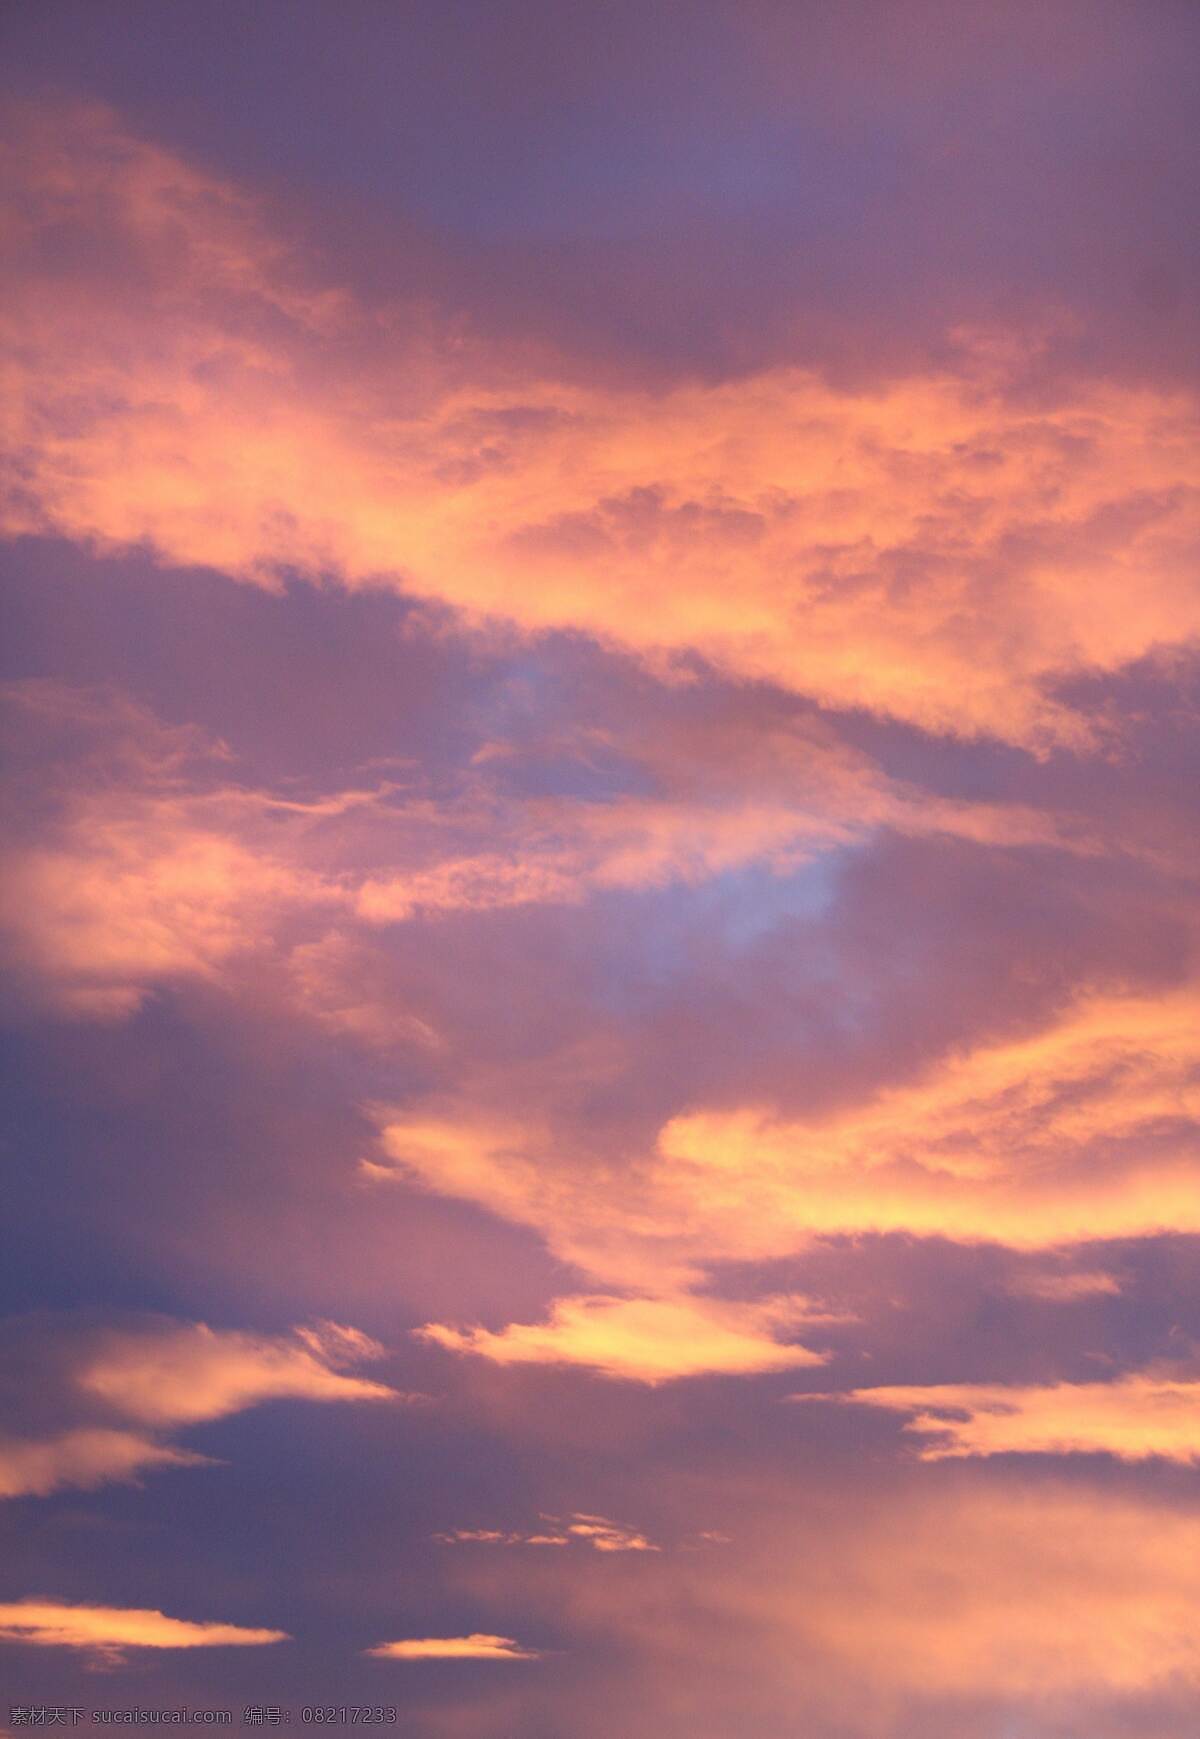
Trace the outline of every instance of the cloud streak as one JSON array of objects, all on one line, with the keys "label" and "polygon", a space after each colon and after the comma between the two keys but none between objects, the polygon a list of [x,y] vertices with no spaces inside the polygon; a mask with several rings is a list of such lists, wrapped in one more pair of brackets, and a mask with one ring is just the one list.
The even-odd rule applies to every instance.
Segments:
[{"label": "cloud streak", "polygon": [[[0,696],[19,755],[6,787],[14,830],[0,861],[8,917],[2,939],[10,966],[35,1003],[81,1018],[126,1019],[157,989],[182,982],[225,983],[253,956],[286,958],[291,1001],[340,1032],[384,1043],[406,1029],[406,1014],[345,995],[338,968],[356,949],[379,950],[396,923],[543,905],[570,907],[615,893],[696,886],[756,865],[781,881],[883,831],[1095,855],[1105,843],[1082,817],[1013,804],[941,800],[894,779],[815,722],[786,729],[701,731],[695,743],[651,739],[634,744],[617,728],[574,746],[583,769],[589,752],[608,751],[627,759],[630,781],[652,787],[589,797],[505,789],[521,757],[512,745],[486,740],[438,792],[415,766],[388,780],[365,768],[362,782],[310,795],[244,783],[229,747],[195,729],[169,726],[127,695],[39,679],[3,684]],[[434,1035],[407,1016],[407,1036],[419,1043]],[[702,777],[688,761],[689,750],[706,758]]]},{"label": "cloud streak", "polygon": [[1200,1382],[1136,1373],[1105,1383],[1063,1383],[1035,1386],[978,1383],[856,1389],[843,1400],[908,1415],[903,1429],[923,1439],[919,1454],[926,1460],[1006,1454],[1105,1454],[1130,1462],[1159,1458],[1187,1465],[1200,1464]]},{"label": "cloud streak", "polygon": [[156,1468],[210,1465],[209,1458],[134,1432],[96,1427],[69,1431],[56,1438],[22,1440],[11,1438],[0,1440],[0,1498],[45,1495],[63,1488],[92,1489],[110,1481],[135,1481],[140,1473]]},{"label": "cloud streak", "polygon": [[438,1543],[447,1545],[478,1544],[493,1546],[566,1546],[573,1543],[586,1545],[602,1553],[631,1551],[640,1552],[657,1552],[663,1549],[639,1531],[601,1516],[575,1511],[565,1519],[546,1515],[541,1520],[552,1525],[549,1530],[543,1528],[533,1532],[519,1532],[491,1529],[455,1529],[432,1536]]},{"label": "cloud streak", "polygon": [[408,1398],[386,1385],[352,1374],[348,1368],[383,1355],[383,1348],[359,1331],[324,1322],[298,1329],[292,1337],[275,1337],[151,1319],[137,1326],[85,1331],[64,1319],[51,1334],[44,1349],[59,1367],[57,1405],[60,1412],[89,1418],[53,1435],[0,1438],[0,1497],[43,1496],[65,1488],[93,1489],[109,1482],[136,1482],[141,1473],[156,1469],[212,1466],[210,1456],[163,1441],[162,1433],[216,1420],[272,1400],[400,1402]]},{"label": "cloud streak", "polygon": [[224,1647],[259,1647],[290,1640],[283,1631],[177,1619],[156,1610],[68,1604],[34,1598],[0,1604],[0,1639],[42,1647],[62,1647],[105,1658],[109,1664],[119,1664],[127,1651]]},{"label": "cloud streak", "polygon": [[[311,1344],[230,1331],[218,1332],[201,1323],[140,1334],[115,1333],[107,1338],[77,1376],[80,1389],[124,1415],[153,1426],[189,1424],[221,1417],[271,1399],[299,1399],[322,1402],[357,1400],[396,1400],[396,1392],[382,1384],[334,1370]],[[383,1349],[363,1336],[349,1342],[358,1359],[381,1356]]]},{"label": "cloud streak", "polygon": [[461,1660],[465,1659],[497,1661],[534,1660],[540,1658],[540,1651],[522,1647],[514,1639],[486,1633],[472,1633],[464,1636],[401,1639],[376,1645],[362,1652],[373,1658],[400,1660]]},{"label": "cloud streak", "polygon": [[776,1333],[803,1325],[810,1312],[804,1299],[774,1298],[748,1305],[690,1296],[625,1299],[596,1295],[556,1299],[546,1324],[510,1324],[498,1333],[479,1327],[461,1330],[442,1324],[428,1324],[420,1332],[423,1337],[452,1351],[476,1354],[501,1365],[517,1363],[579,1364],[609,1376],[653,1385],[689,1376],[718,1374],[741,1375],[782,1370],[819,1363],[821,1356],[802,1344],[782,1341]]}]

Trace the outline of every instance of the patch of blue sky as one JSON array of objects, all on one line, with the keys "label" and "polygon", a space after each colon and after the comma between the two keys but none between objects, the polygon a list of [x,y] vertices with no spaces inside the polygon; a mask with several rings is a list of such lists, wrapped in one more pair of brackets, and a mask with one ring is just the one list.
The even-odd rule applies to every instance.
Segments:
[{"label": "patch of blue sky", "polygon": [[536,648],[505,660],[497,676],[470,706],[469,726],[486,758],[488,777],[497,787],[517,797],[555,797],[592,801],[653,795],[656,780],[634,756],[607,739],[605,731],[579,723],[579,672],[572,669],[570,654],[577,650],[550,637]]},{"label": "patch of blue sky", "polygon": [[844,852],[833,851],[822,854],[801,867],[782,874],[763,864],[753,864],[721,873],[688,890],[694,901],[693,917],[724,941],[731,950],[739,953],[753,946],[787,920],[820,918],[829,908],[835,893],[837,862]]},{"label": "patch of blue sky", "polygon": [[653,791],[653,782],[644,770],[615,751],[589,749],[584,752],[535,753],[492,767],[494,780],[513,796],[528,798],[559,798],[598,803],[625,797],[650,796]]},{"label": "patch of blue sky", "polygon": [[608,908],[604,957],[598,974],[601,999],[619,1011],[654,999],[670,986],[721,963],[753,953],[777,933],[804,925],[818,942],[835,902],[840,874],[857,845],[835,848],[794,869],[778,872],[763,862],[730,869],[695,882],[677,881],[655,889],[602,895]]}]

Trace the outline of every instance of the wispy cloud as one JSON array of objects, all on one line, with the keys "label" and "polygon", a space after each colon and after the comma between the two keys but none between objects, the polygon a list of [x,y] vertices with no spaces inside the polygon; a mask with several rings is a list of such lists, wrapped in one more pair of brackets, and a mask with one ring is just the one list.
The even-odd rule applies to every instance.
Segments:
[{"label": "wispy cloud", "polygon": [[[521,794],[506,787],[503,755],[469,756],[435,795],[416,771],[405,782],[372,776],[312,796],[243,782],[227,744],[196,729],[171,726],[125,694],[30,678],[0,685],[0,699],[19,764],[6,781],[6,798],[22,816],[0,854],[0,884],[7,896],[0,945],[31,1003],[83,1018],[116,1020],[135,1013],[153,989],[186,981],[230,982],[248,957],[275,961],[289,1009],[366,1043],[437,1043],[437,1035],[419,1015],[369,993],[390,927],[409,921],[535,906],[572,906],[619,892],[695,886],[755,865],[781,881],[883,830],[1094,855],[1105,843],[1092,822],[1027,806],[936,798],[894,778],[815,723],[771,730],[697,733],[695,745],[649,740],[620,744],[631,781],[653,789],[608,792],[602,801],[570,794]],[[697,778],[686,750],[702,757],[705,776]]]},{"label": "wispy cloud", "polygon": [[419,1333],[450,1350],[477,1354],[500,1364],[524,1363],[575,1364],[591,1367],[605,1376],[655,1384],[696,1375],[718,1374],[737,1375],[783,1370],[819,1363],[821,1356],[800,1343],[778,1339],[779,1333],[801,1327],[811,1314],[804,1299],[774,1298],[754,1303],[737,1303],[682,1294],[676,1296],[627,1299],[598,1295],[556,1299],[546,1324],[511,1324],[498,1332],[479,1327],[460,1329],[442,1324],[427,1324]]},{"label": "wispy cloud", "polygon": [[[40,1496],[65,1488],[93,1488],[112,1481],[135,1481],[141,1473],[157,1469],[214,1465],[210,1457],[166,1441],[162,1433],[226,1416],[270,1400],[401,1402],[409,1398],[386,1385],[352,1374],[348,1368],[382,1355],[384,1349],[359,1331],[324,1321],[298,1328],[292,1337],[259,1335],[155,1318],[136,1326],[97,1330],[63,1319],[49,1332],[45,1348],[54,1354],[59,1386],[58,1409],[85,1420],[53,1435],[7,1436],[0,1440],[0,1497]],[[134,1426],[111,1424],[113,1416]]]},{"label": "wispy cloud", "polygon": [[601,1552],[657,1552],[663,1549],[638,1530],[597,1515],[575,1512],[565,1518],[543,1515],[542,1522],[551,1525],[530,1531],[484,1529],[457,1529],[437,1533],[433,1537],[438,1543],[448,1545],[471,1544],[494,1546],[566,1546],[576,1542]]},{"label": "wispy cloud", "polygon": [[[612,1289],[558,1298],[544,1323],[487,1328],[428,1323],[421,1332],[445,1347],[502,1362],[573,1362],[652,1383],[704,1371],[769,1371],[819,1361],[820,1354],[782,1336],[823,1318],[818,1302],[791,1297],[732,1303],[699,1294],[705,1274],[722,1261],[764,1261],[798,1254],[828,1235],[900,1232],[1042,1252],[1094,1240],[1200,1229],[1195,1184],[1200,1107],[1195,1082],[1200,1056],[1196,996],[1191,988],[1154,996],[1086,995],[1022,1038],[985,1041],[934,1060],[919,1078],[804,1120],[787,1120],[757,1108],[687,1112],[662,1127],[654,1155],[556,1164],[552,1132],[535,1127],[381,1114],[383,1151],[398,1175],[538,1229],[556,1255]],[[386,1179],[388,1164],[372,1160],[369,1176]]]},{"label": "wispy cloud", "polygon": [[910,1415],[903,1428],[924,1440],[919,1453],[924,1460],[1005,1454],[1107,1454],[1128,1462],[1160,1458],[1187,1465],[1200,1463],[1200,1381],[1136,1373],[1104,1383],[1060,1383],[1026,1386],[990,1383],[879,1387],[850,1391],[841,1400]]},{"label": "wispy cloud", "polygon": [[[295,1340],[211,1329],[202,1323],[142,1333],[113,1333],[79,1373],[79,1387],[125,1415],[155,1426],[175,1425],[216,1418],[271,1399],[293,1398],[314,1401],[397,1400],[397,1393],[384,1385],[337,1370],[321,1355],[322,1339],[319,1331],[302,1331]],[[335,1354],[351,1350],[356,1360],[381,1356],[383,1349],[365,1336],[332,1326]]]},{"label": "wispy cloud", "polygon": [[0,1438],[0,1498],[44,1495],[63,1488],[89,1489],[111,1481],[133,1481],[141,1473],[155,1468],[209,1465],[210,1458],[130,1431],[94,1427],[71,1430],[57,1437],[38,1439]]},{"label": "wispy cloud", "polygon": [[1011,1277],[1007,1283],[1007,1290],[1017,1296],[1027,1297],[1054,1303],[1068,1303],[1091,1298],[1119,1296],[1122,1290],[1122,1283],[1119,1277],[1105,1270],[1084,1269],[1064,1272],[1021,1272]]},{"label": "wispy cloud", "polygon": [[155,1610],[68,1604],[33,1597],[0,1605],[0,1637],[7,1641],[47,1647],[65,1647],[103,1658],[110,1664],[118,1664],[128,1650],[263,1646],[289,1640],[283,1631],[177,1619]]}]

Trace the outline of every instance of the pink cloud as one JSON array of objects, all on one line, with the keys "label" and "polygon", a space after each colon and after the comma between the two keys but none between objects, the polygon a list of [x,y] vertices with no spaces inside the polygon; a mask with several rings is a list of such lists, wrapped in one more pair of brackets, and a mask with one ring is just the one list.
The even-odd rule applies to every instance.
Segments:
[{"label": "pink cloud", "polygon": [[[146,543],[172,564],[204,564],[268,585],[287,567],[357,585],[384,581],[453,607],[468,622],[502,617],[529,633],[567,627],[625,647],[657,666],[696,651],[737,677],[773,681],[835,709],[862,708],[937,732],[996,737],[1037,749],[1095,744],[1102,723],[1071,709],[1052,691],[1069,675],[1111,671],[1192,638],[1200,623],[1189,578],[1198,524],[1192,477],[1196,410],[1187,395],[1105,383],[1061,387],[1054,403],[1012,403],[1008,380],[1037,361],[1024,339],[959,331],[955,361],[926,374],[841,392],[799,369],[777,368],[747,380],[655,390],[581,384],[553,366],[515,382],[510,362],[410,311],[368,312],[341,290],[314,286],[245,194],[199,174],[93,108],[27,121],[15,183],[23,199],[7,319],[21,356],[11,441],[24,483],[7,510],[10,531],[47,530],[113,548]],[[124,281],[59,279],[37,259],[36,237],[49,222],[91,234],[102,211],[108,252],[129,256]]]},{"label": "pink cloud", "polygon": [[54,1439],[0,1439],[0,1498],[44,1495],[63,1488],[93,1488],[111,1481],[135,1481],[141,1472],[158,1467],[210,1465],[208,1457],[158,1442],[142,1434],[121,1430],[94,1427],[71,1430]]}]

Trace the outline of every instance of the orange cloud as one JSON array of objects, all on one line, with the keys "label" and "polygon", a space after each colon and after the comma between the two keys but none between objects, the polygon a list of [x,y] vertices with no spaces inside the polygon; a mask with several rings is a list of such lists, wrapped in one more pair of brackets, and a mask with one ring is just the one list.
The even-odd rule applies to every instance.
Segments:
[{"label": "orange cloud", "polygon": [[548,1323],[509,1325],[497,1333],[481,1327],[460,1329],[442,1324],[427,1324],[418,1332],[425,1338],[454,1351],[478,1354],[500,1364],[519,1363],[580,1364],[607,1376],[653,1384],[700,1374],[747,1374],[782,1370],[821,1362],[820,1356],[801,1344],[780,1341],[776,1333],[801,1325],[809,1314],[804,1300],[777,1297],[749,1304],[679,1294],[665,1297],[620,1298],[602,1295],[561,1297],[553,1304]]},{"label": "orange cloud", "polygon": [[990,1041],[940,1059],[923,1077],[811,1120],[785,1122],[757,1109],[688,1113],[664,1126],[654,1153],[619,1165],[578,1154],[562,1165],[547,1129],[379,1112],[383,1159],[364,1162],[365,1175],[383,1182],[392,1174],[538,1229],[554,1254],[623,1296],[586,1293],[557,1300],[547,1322],[493,1330],[430,1324],[421,1332],[446,1347],[500,1361],[575,1362],[651,1383],[704,1370],[771,1370],[813,1361],[815,1354],[777,1339],[782,1325],[820,1318],[797,1299],[730,1304],[700,1294],[705,1274],[723,1260],[762,1261],[796,1254],[820,1236],[898,1231],[1037,1251],[1097,1239],[1200,1229],[1196,1182],[1200,1127],[1200,1012],[1192,989],[1157,996],[1086,995],[1040,1031],[1019,1040]]},{"label": "orange cloud", "polygon": [[150,1431],[86,1422],[48,1437],[0,1437],[0,1498],[43,1495],[68,1487],[89,1489],[113,1481],[132,1481],[142,1472],[158,1468],[213,1465],[209,1457],[163,1442],[158,1432],[215,1419],[274,1398],[324,1402],[367,1400],[401,1402],[416,1398],[352,1373],[356,1365],[382,1356],[384,1349],[358,1330],[326,1321],[298,1328],[292,1337],[258,1335],[154,1319],[143,1327],[86,1333],[81,1347],[65,1349],[69,1376],[62,1403],[76,1413],[116,1415]]},{"label": "orange cloud", "polygon": [[218,1332],[201,1323],[134,1333],[110,1334],[77,1377],[79,1388],[129,1417],[151,1425],[174,1425],[214,1419],[270,1399],[295,1398],[314,1401],[397,1400],[397,1392],[386,1386],[333,1369],[327,1356],[331,1341],[336,1362],[381,1356],[383,1349],[358,1332],[329,1325],[325,1332],[304,1331],[308,1339],[271,1338],[232,1331]]},{"label": "orange cloud", "polygon": [[101,1428],[80,1428],[53,1438],[36,1440],[0,1439],[0,1498],[47,1494],[66,1487],[89,1489],[107,1482],[134,1480],[141,1471],[154,1467],[209,1465],[208,1457],[163,1444],[133,1432]]},{"label": "orange cloud", "polygon": [[408,1639],[382,1643],[362,1652],[377,1658],[412,1660],[428,1659],[534,1660],[542,1657],[540,1651],[524,1648],[510,1638],[482,1633],[473,1633],[468,1636]]},{"label": "orange cloud", "polygon": [[922,1080],[883,1091],[869,1101],[809,1122],[782,1122],[759,1110],[688,1114],[672,1120],[661,1133],[657,1199],[683,1223],[742,1257],[781,1255],[815,1234],[903,1231],[1035,1250],[1093,1239],[1200,1230],[1197,1162],[1200,1157],[1200,1004],[1190,988],[1157,997],[1087,995],[1048,1028],[1025,1039],[985,1044],[942,1060]]},{"label": "orange cloud", "polygon": [[290,1639],[285,1632],[216,1623],[198,1623],[169,1617],[156,1610],[110,1608],[98,1606],[74,1605],[35,1598],[0,1604],[0,1637],[7,1641],[52,1647],[66,1647],[105,1657],[115,1663],[128,1649],[164,1649],[230,1646],[262,1646]]},{"label": "orange cloud", "polygon": [[[455,607],[467,621],[502,617],[526,631],[577,628],[658,662],[695,650],[736,676],[775,681],[833,708],[863,708],[943,733],[992,735],[1033,748],[1093,742],[1097,727],[1051,692],[1063,676],[1117,668],[1195,637],[1200,621],[1190,570],[1199,518],[1194,477],[1196,410],[1189,397],[1104,383],[1061,389],[1050,403],[1009,398],[1004,345],[987,334],[956,333],[945,369],[848,393],[792,368],[731,382],[643,390],[571,383],[566,367],[513,362],[411,310],[366,311],[343,293],[314,288],[246,196],[127,134],[112,116],[93,108],[22,118],[8,181],[18,195],[5,326],[15,365],[6,440],[24,482],[6,510],[9,531],[46,531],[108,545],[149,544],[168,562],[209,565],[269,585],[285,566],[358,584],[386,581]],[[89,236],[103,220],[106,242],[133,262],[122,279],[57,275],[37,246],[46,225]]]},{"label": "orange cloud", "polygon": [[[969,1483],[940,1467],[936,1485],[906,1479],[880,1490],[858,1483],[835,1492],[738,1489],[742,1516],[750,1532],[718,1553],[666,1554],[641,1561],[637,1576],[588,1576],[554,1553],[533,1560],[523,1575],[523,1596],[540,1596],[540,1611],[604,1653],[622,1652],[621,1679],[639,1710],[668,1698],[672,1719],[695,1722],[714,1707],[736,1709],[736,1725],[755,1731],[779,1731],[780,1713],[804,1706],[818,1729],[891,1734],[910,1698],[926,1725],[933,1717],[929,1699],[950,1700],[937,1731],[975,1732],[980,1703],[999,1699],[1010,1718],[1071,1725],[1092,1701],[1187,1692],[1200,1685],[1200,1645],[1194,1619],[1200,1592],[1200,1518],[1193,1508],[1057,1483],[1027,1485],[1001,1478]],[[462,1588],[478,1598],[499,1599],[511,1573],[482,1554],[461,1556]]]},{"label": "orange cloud", "polygon": [[840,1599],[819,1601],[803,1617],[809,1636],[866,1679],[929,1694],[1035,1696],[1119,1693],[1200,1681],[1200,1646],[1191,1617],[1200,1593],[1200,1522],[1193,1514],[1165,1511],[1110,1493],[1010,1490],[944,1495],[872,1519],[871,1533],[858,1539]]},{"label": "orange cloud", "polygon": [[1012,1453],[1105,1453],[1129,1462],[1157,1457],[1188,1465],[1200,1462],[1200,1383],[1137,1373],[1108,1383],[1060,1383],[1043,1386],[984,1384],[882,1387],[854,1390],[841,1400],[912,1414],[904,1429],[928,1439],[919,1452],[924,1460]]}]

